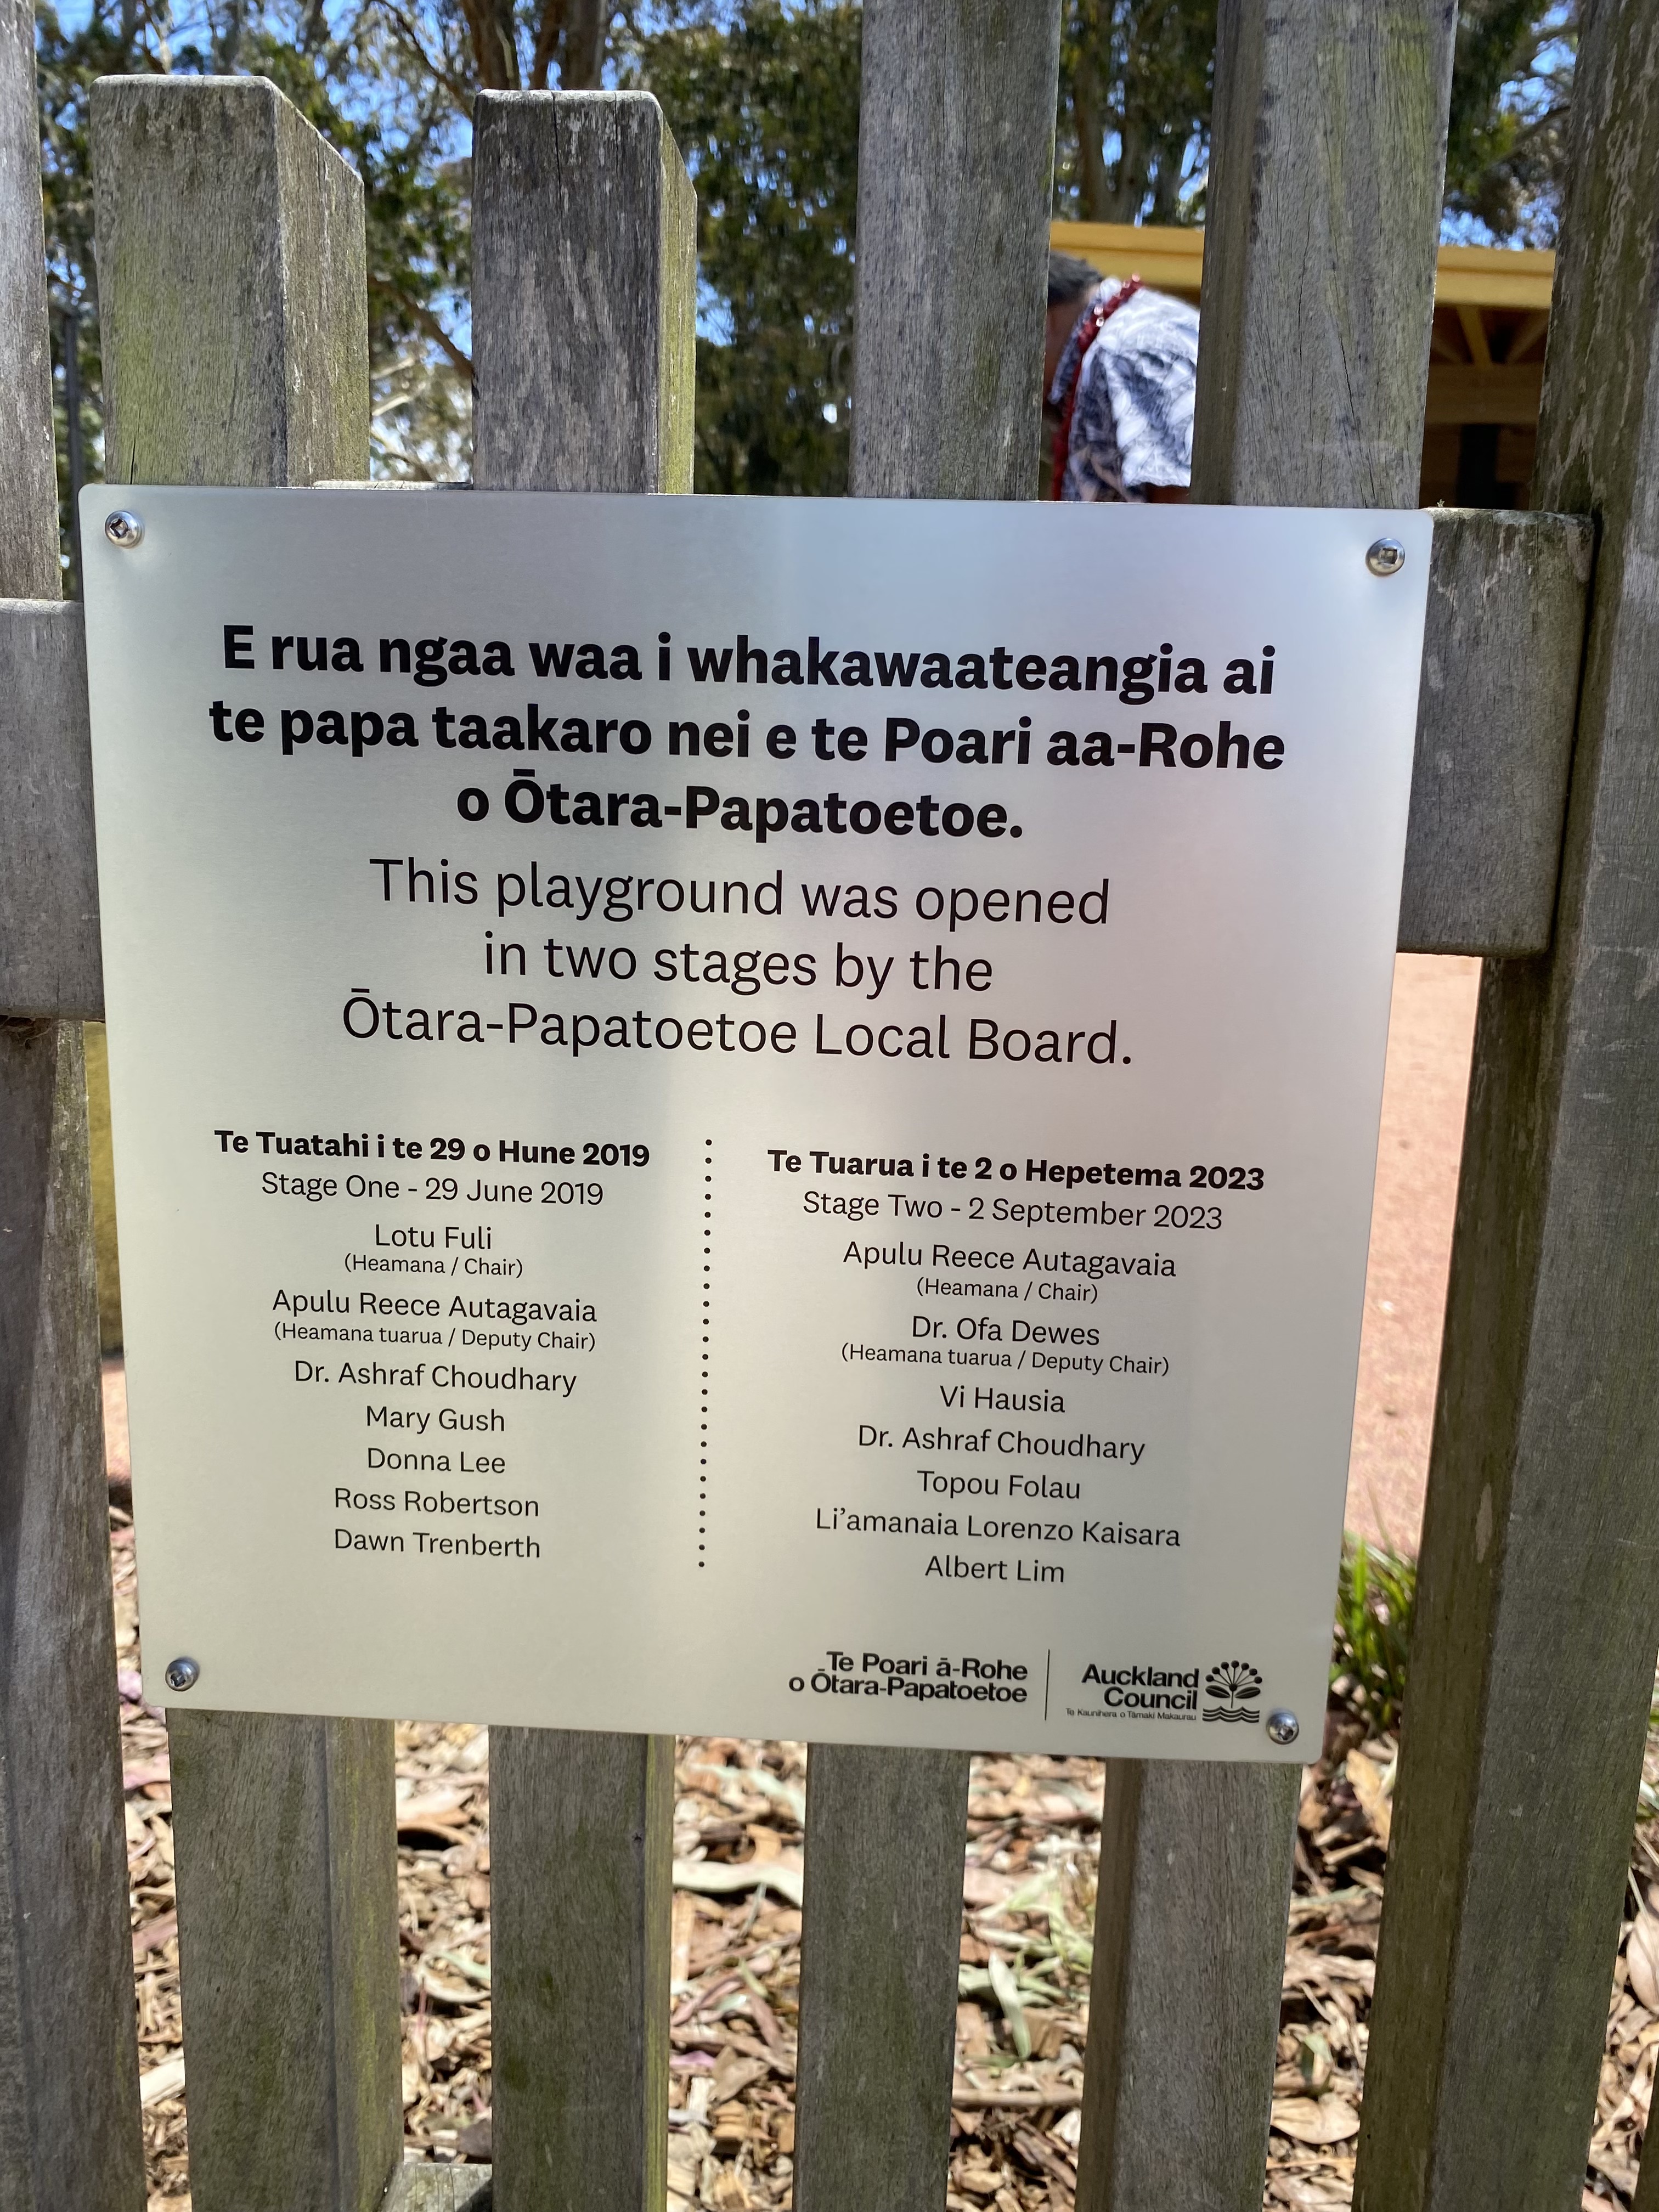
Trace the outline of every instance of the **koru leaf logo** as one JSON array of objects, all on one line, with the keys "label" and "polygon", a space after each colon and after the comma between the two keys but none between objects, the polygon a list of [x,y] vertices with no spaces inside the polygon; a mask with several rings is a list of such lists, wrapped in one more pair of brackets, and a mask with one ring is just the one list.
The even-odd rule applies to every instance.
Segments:
[{"label": "koru leaf logo", "polygon": [[1261,1697],[1263,1679],[1259,1670],[1246,1662],[1228,1661],[1212,1667],[1206,1676],[1206,1694],[1215,1702],[1203,1711],[1204,1722],[1257,1723],[1260,1717],[1254,1702]]}]

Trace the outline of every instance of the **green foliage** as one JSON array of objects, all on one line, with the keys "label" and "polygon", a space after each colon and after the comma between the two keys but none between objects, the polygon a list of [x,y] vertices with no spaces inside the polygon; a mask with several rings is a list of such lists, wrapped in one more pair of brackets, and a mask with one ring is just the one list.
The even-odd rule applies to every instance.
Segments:
[{"label": "green foliage", "polygon": [[1207,155],[1217,20],[1217,0],[1064,0],[1054,207],[1060,216],[1096,222],[1171,223],[1201,220],[1201,175]]},{"label": "green foliage", "polygon": [[[1201,221],[1208,155],[1217,14],[1216,0],[1064,0],[1054,202],[1058,216],[1088,221],[1170,222]],[[1449,119],[1446,206],[1451,220],[1506,241],[1543,244],[1553,239],[1565,161],[1565,122],[1582,0],[1462,0]]]},{"label": "green foliage", "polygon": [[698,342],[696,483],[698,491],[840,495],[847,489],[861,16],[849,0],[809,0],[787,12],[777,0],[753,0],[739,21],[672,27],[640,42],[639,72],[661,102],[697,189],[703,337]]},{"label": "green foliage", "polygon": [[1575,0],[1462,0],[1459,15],[1448,142],[1446,203],[1449,214],[1479,226],[1498,240],[1522,244],[1553,242],[1565,167],[1567,115],[1580,7]]},{"label": "green foliage", "polygon": [[1340,1572],[1331,1681],[1334,1693],[1377,1732],[1396,1727],[1404,1700],[1416,1595],[1416,1561],[1386,1544],[1374,1545],[1351,1534],[1345,1539]]}]

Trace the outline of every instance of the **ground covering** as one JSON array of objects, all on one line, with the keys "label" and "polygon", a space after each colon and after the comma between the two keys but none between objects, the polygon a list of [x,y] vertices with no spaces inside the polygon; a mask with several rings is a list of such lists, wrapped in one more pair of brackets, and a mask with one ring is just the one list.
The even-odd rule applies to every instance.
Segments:
[{"label": "ground covering", "polygon": [[[801,1744],[683,1739],[677,1775],[668,2212],[744,2212],[791,2203],[805,1753]],[[967,1844],[948,2212],[1069,2212],[1073,2202],[1099,1834],[1101,1766],[1092,1759],[986,1757],[973,1762]],[[1371,1561],[1345,1574],[1341,1646],[1346,1662],[1318,1763],[1304,1771],[1264,2203],[1316,2212],[1349,2205],[1391,1813],[1399,1649],[1385,1617],[1401,1585]],[[490,2150],[489,1733],[472,1725],[407,1724],[397,1731],[405,2154],[421,2159],[488,2160]],[[131,1523],[123,1505],[111,1510],[140,2051],[152,2212],[187,2212],[187,2093],[181,2044],[166,1724],[141,1698]],[[1584,2194],[1587,2212],[1631,2201],[1659,2035],[1659,1733],[1651,1736]]]}]

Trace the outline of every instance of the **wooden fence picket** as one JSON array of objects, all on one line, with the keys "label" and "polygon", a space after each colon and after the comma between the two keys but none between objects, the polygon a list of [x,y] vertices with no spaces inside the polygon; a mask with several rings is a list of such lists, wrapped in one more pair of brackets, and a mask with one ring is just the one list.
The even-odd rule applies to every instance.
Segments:
[{"label": "wooden fence picket", "polygon": [[[1439,0],[1382,0],[1361,10],[1231,0],[1220,12],[1192,497],[1231,504],[1411,506],[1415,501],[1426,378],[1455,10]],[[1079,2191],[1079,2212],[1134,2212],[1153,2202],[1260,2212],[1279,2005],[1298,1777],[1294,1768],[1161,1764],[1144,1768],[1109,1761]],[[1305,1716],[1309,1756],[1317,1756],[1322,1715]]]},{"label": "wooden fence picket", "polygon": [[0,2204],[8,2212],[47,2212],[70,2203],[93,2212],[137,2212],[143,2192],[107,1540],[82,1051],[77,1024],[0,1022]]},{"label": "wooden fence picket", "polygon": [[[169,1709],[192,2204],[198,2212],[373,2212],[400,2159],[402,2142],[392,1729],[389,1723],[203,1711]],[[258,485],[363,475],[368,459],[368,389],[362,184],[269,82],[247,79],[103,79],[92,101],[108,480]]]},{"label": "wooden fence picket", "polygon": [[1398,943],[1401,951],[1516,957],[1543,951],[1550,943],[1577,701],[1578,672],[1595,532],[1587,517],[1472,509],[1437,510]]},{"label": "wooden fence picket", "polygon": [[1041,409],[1042,343],[1059,53],[1059,0],[933,0],[923,8],[902,0],[868,0],[863,9],[852,468],[854,496],[1024,500],[1035,496]]},{"label": "wooden fence picket", "polygon": [[793,2201],[803,2212],[896,2212],[942,2203],[947,2175],[969,1773],[966,1753],[816,1746],[809,1749]]},{"label": "wooden fence picket", "polygon": [[[863,21],[852,488],[854,495],[972,499],[1031,497],[1036,490],[1047,237],[1058,64],[1058,0],[1011,9],[1002,0],[866,0]],[[946,2183],[969,1762],[965,1754],[815,1746],[809,1752],[794,2202],[799,2212],[907,2212],[942,2202]]]},{"label": "wooden fence picket", "polygon": [[1554,932],[1544,957],[1490,963],[1482,983],[1419,1584],[1419,1593],[1360,2138],[1356,2203],[1364,2212],[1449,2212],[1474,2204],[1552,2208],[1577,2201],[1595,2102],[1659,1637],[1659,808],[1652,737],[1659,683],[1659,311],[1650,275],[1659,251],[1659,17],[1644,0],[1607,0],[1587,12],[1575,73],[1569,195],[1560,234],[1534,497],[1596,519],[1599,544]]},{"label": "wooden fence picket", "polygon": [[[39,963],[20,957],[0,998],[0,2207],[6,2212],[137,2212],[144,2202],[101,1428],[83,1058],[79,1023],[33,1018],[53,1011],[66,975],[48,950]],[[59,818],[58,769],[88,793],[84,715],[76,714],[61,744],[37,737],[63,689],[85,696],[78,610],[62,605],[32,14],[25,0],[0,0],[0,766],[9,784],[0,816]],[[37,872],[0,890],[0,927],[9,927],[42,887]],[[82,806],[74,873],[83,888],[90,863],[90,813]]]},{"label": "wooden fence picket", "polygon": [[[0,806],[0,1021],[100,1016],[103,1006],[82,608],[62,599],[52,379],[32,7],[27,0],[0,0],[0,757],[5,770],[4,805]],[[20,1309],[15,1325],[29,1333],[34,1323]],[[85,1389],[85,1376],[62,1387]]]},{"label": "wooden fence picket", "polygon": [[62,592],[57,527],[57,483],[33,39],[33,15],[26,0],[0,0],[0,390],[6,400],[0,415],[0,596],[58,601]]},{"label": "wooden fence picket", "polygon": [[0,2205],[7,2212],[138,2212],[144,2201],[100,1405],[83,1059],[78,1024],[0,1022]]},{"label": "wooden fence picket", "polygon": [[[495,1727],[490,1739],[494,2188],[500,2212],[654,2212],[665,2201],[673,1738]],[[684,493],[690,491],[696,277],[695,198],[656,100],[647,94],[482,94],[475,121],[474,233],[475,482],[486,489]]]}]

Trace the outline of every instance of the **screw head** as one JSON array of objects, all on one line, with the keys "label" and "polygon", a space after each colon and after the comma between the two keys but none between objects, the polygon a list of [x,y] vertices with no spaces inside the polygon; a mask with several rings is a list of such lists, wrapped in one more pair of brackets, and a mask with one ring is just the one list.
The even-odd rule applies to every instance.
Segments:
[{"label": "screw head", "polygon": [[1269,1740],[1276,1745],[1284,1746],[1294,1742],[1299,1735],[1299,1723],[1297,1716],[1288,1710],[1279,1709],[1270,1712],[1266,1721],[1266,1731]]},{"label": "screw head", "polygon": [[1405,549],[1399,541],[1390,538],[1379,538],[1370,546],[1365,556],[1367,568],[1373,574],[1382,578],[1392,577],[1401,572],[1406,562]]},{"label": "screw head", "polygon": [[198,1662],[185,1655],[170,1660],[164,1671],[164,1680],[168,1688],[175,1692],[186,1692],[198,1681],[201,1670]]},{"label": "screw head", "polygon": [[106,517],[104,526],[105,536],[112,544],[124,550],[130,550],[139,544],[144,534],[143,518],[131,510],[118,509]]}]

